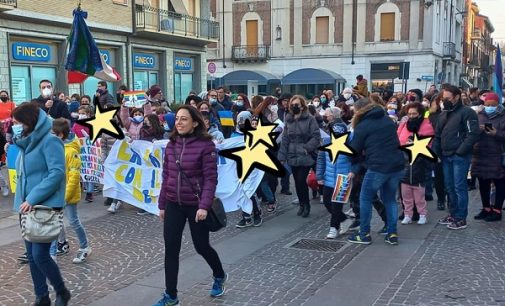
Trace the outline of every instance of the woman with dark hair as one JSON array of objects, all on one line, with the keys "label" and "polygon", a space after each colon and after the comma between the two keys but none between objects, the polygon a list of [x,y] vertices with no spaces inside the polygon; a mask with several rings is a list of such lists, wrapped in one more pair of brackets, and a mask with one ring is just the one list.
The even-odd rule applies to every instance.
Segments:
[{"label": "woman with dark hair", "polygon": [[177,282],[179,266],[179,255],[181,246],[182,236],[186,221],[188,220],[193,243],[198,254],[202,255],[213,271],[214,281],[210,295],[214,297],[222,296],[225,292],[224,285],[227,279],[227,275],[224,271],[218,254],[209,244],[209,230],[204,221],[212,204],[217,184],[217,155],[215,146],[210,135],[207,133],[203,117],[198,110],[188,105],[183,105],[177,110],[175,127],[165,150],[162,178],[163,178],[158,204],[160,211],[160,217],[164,222],[165,262],[165,281],[166,289],[162,297],[154,306],[179,305],[177,294]]},{"label": "woman with dark hair", "polygon": [[342,120],[346,125],[350,125],[353,117],[354,113],[350,106],[344,102],[340,101],[341,102],[337,102],[336,108],[337,106],[340,110],[340,117]]},{"label": "woman with dark hair", "polygon": [[159,140],[163,139],[164,130],[157,115],[155,114],[150,114],[146,116],[145,115],[144,124],[140,132],[140,140],[152,141]]},{"label": "woman with dark hair", "polygon": [[214,108],[212,108],[209,102],[205,100],[199,103],[198,102],[197,109],[201,112],[199,113],[205,112],[209,112],[210,114],[210,120],[211,125],[213,125],[217,126],[220,131],[221,129],[221,125],[218,118],[219,118]]},{"label": "woman with dark hair", "polygon": [[326,110],[329,106],[329,104],[330,100],[328,96],[324,91],[320,96],[321,109]]},{"label": "woman with dark hair", "polygon": [[202,103],[202,98],[196,95],[190,95],[186,98],[185,103],[185,105],[190,105],[196,108],[201,101]]},{"label": "woman with dark hair", "polygon": [[262,116],[263,122],[274,123],[278,118],[278,105],[276,97],[270,96],[265,97],[263,100],[254,111],[253,115],[257,117]]},{"label": "woman with dark hair", "polygon": [[[442,164],[438,162],[434,164],[434,177],[433,181],[435,189],[437,196],[437,210],[445,210],[446,199],[446,195],[444,183],[444,176]],[[442,111],[441,106],[443,94],[442,92],[432,98],[430,109],[429,107],[429,114],[428,118],[435,131],[438,124],[439,118]]]},{"label": "woman with dark hair", "polygon": [[236,122],[236,118],[237,116],[240,112],[248,110],[250,108],[250,104],[248,99],[246,95],[241,93],[237,96],[236,100],[231,108],[233,115],[234,122]]},{"label": "woman with dark hair", "polygon": [[315,118],[309,114],[306,102],[304,96],[296,95],[291,98],[288,105],[289,113],[287,114],[280,148],[278,158],[281,163],[287,162],[291,168],[295,182],[296,191],[299,201],[300,207],[297,215],[305,218],[309,216],[310,212],[310,203],[308,187],[306,179],[310,169],[315,163],[317,156],[317,150],[321,143],[321,137],[318,124]]},{"label": "woman with dark hair", "polygon": [[[65,202],[65,158],[63,142],[51,133],[52,126],[51,121],[43,110],[33,103],[23,103],[13,111],[13,141],[20,149],[16,162],[17,182],[14,203],[14,210],[22,214],[30,212],[34,205],[43,205],[56,210],[61,210]],[[38,243],[25,240],[25,245],[36,298],[35,305],[51,305],[47,283],[48,279],[56,292],[56,305],[67,305],[71,297],[70,291],[66,288],[58,266],[50,255],[50,249],[51,243]]]},{"label": "woman with dark hair", "polygon": [[263,102],[264,98],[262,96],[256,95],[251,100],[251,108],[254,110]]}]

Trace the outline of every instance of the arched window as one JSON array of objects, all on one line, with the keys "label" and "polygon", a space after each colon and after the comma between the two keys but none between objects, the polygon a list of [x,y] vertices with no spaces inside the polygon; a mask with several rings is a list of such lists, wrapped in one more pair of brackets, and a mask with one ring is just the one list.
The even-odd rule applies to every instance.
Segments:
[{"label": "arched window", "polygon": [[335,30],[334,26],[335,22],[335,18],[332,13],[328,8],[324,7],[320,7],[316,9],[312,15],[310,25],[310,44],[334,44],[334,36]]},{"label": "arched window", "polygon": [[386,2],[379,7],[375,15],[375,41],[397,41],[401,39],[401,14],[399,9],[397,5],[390,2]]}]

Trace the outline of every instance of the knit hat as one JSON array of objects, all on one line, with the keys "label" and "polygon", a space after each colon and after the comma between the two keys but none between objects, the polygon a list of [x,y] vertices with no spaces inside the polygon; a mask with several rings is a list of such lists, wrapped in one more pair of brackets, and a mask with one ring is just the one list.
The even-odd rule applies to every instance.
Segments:
[{"label": "knit hat", "polygon": [[149,95],[150,97],[154,97],[155,96],[161,92],[161,88],[157,85],[153,85],[149,90]]},{"label": "knit hat", "polygon": [[501,102],[498,95],[497,94],[493,92],[490,92],[486,94],[485,99],[486,103],[488,101],[494,101]]},{"label": "knit hat", "polygon": [[171,131],[175,125],[175,114],[171,112],[172,113],[167,113],[164,117],[165,121],[167,122],[168,126],[168,127]]},{"label": "knit hat", "polygon": [[244,124],[245,124],[246,120],[250,120],[251,122],[252,116],[251,112],[247,111],[243,111],[238,114],[236,119],[237,123],[237,125]]}]

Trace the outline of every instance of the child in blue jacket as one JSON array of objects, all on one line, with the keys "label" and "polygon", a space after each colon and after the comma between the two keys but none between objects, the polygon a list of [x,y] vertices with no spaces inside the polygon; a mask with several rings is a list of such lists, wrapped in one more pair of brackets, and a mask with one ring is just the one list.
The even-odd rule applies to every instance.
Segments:
[{"label": "child in blue jacket", "polygon": [[[343,208],[343,203],[332,202],[331,199],[336,183],[337,177],[340,174],[347,175],[351,169],[351,157],[340,153],[335,163],[332,162],[328,152],[324,151],[320,151],[317,158],[316,177],[320,185],[323,185],[323,203],[328,211],[331,215],[330,222],[330,230],[326,237],[328,239],[334,239],[337,237],[340,230],[340,225],[346,218],[345,214],[342,212]],[[323,140],[324,144],[328,144],[331,140],[327,138]],[[347,132],[347,127],[342,123],[344,129],[342,131],[343,133]],[[341,134],[335,134],[337,137]]]}]

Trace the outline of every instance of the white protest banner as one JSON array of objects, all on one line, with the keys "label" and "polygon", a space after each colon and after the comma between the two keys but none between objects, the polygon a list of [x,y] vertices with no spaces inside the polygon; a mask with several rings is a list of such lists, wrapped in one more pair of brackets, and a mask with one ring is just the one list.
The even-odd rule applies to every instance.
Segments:
[{"label": "white protest banner", "polygon": [[[158,202],[162,180],[162,166],[164,153],[168,140],[154,142],[140,141],[127,142],[123,141],[116,141],[110,152],[105,164],[105,172],[103,196],[120,200],[154,214],[159,215]],[[234,161],[218,155],[218,181],[216,196],[222,200],[225,210],[228,212],[240,209],[248,213],[252,213],[252,203],[250,199],[258,187],[265,172],[255,169],[243,183],[239,182],[236,171],[236,165]],[[220,150],[244,145],[243,138],[237,138],[227,139],[221,144],[217,144],[217,150]]]},{"label": "white protest banner", "polygon": [[91,182],[96,183],[103,184],[104,180],[104,168],[103,164],[101,160],[101,148],[100,143],[101,139],[97,139],[93,144],[89,138],[79,138],[81,149],[80,156],[81,154],[81,182]]}]

